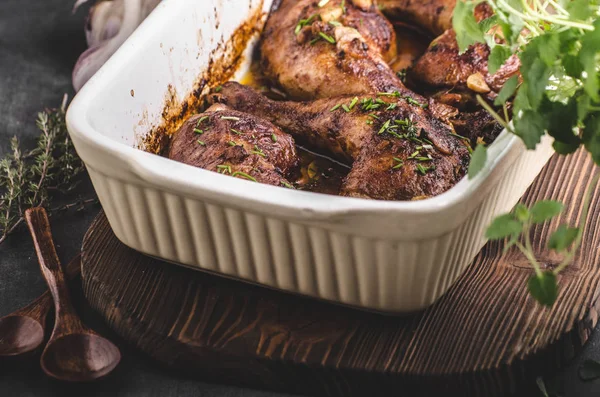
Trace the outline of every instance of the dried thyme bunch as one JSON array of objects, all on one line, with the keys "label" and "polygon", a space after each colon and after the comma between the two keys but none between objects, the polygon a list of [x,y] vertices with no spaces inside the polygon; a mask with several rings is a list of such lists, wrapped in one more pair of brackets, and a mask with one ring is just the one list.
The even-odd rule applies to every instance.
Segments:
[{"label": "dried thyme bunch", "polygon": [[[67,96],[65,95],[62,105],[59,109],[48,109],[38,114],[36,125],[41,132],[37,140],[37,147],[29,152],[23,152],[16,136],[11,139],[11,151],[0,160],[0,244],[22,224],[24,211],[28,208],[36,206],[49,206],[54,197],[71,193],[81,181],[81,174],[85,172],[85,168],[76,153],[66,128],[65,115]],[[96,199],[78,199],[77,202],[50,209],[51,213],[84,205]]]}]

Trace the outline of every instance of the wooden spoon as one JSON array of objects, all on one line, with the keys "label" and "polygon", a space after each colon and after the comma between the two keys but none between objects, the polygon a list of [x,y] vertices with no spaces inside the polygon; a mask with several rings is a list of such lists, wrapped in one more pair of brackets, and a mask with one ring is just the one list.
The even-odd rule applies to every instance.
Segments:
[{"label": "wooden spoon", "polygon": [[[0,318],[0,357],[15,356],[27,354],[36,350],[43,343],[46,325],[46,319],[48,314],[52,308],[53,302],[50,292],[46,292],[29,305],[14,312],[4,317]],[[80,262],[81,256],[79,253],[73,260],[66,265],[66,272],[69,280],[75,279],[80,273]]]},{"label": "wooden spoon", "polygon": [[83,325],[76,313],[70,299],[68,288],[64,276],[53,242],[49,223],[46,212],[42,207],[28,209],[24,215],[32,235],[40,267],[47,283],[54,301],[56,317],[53,333],[41,357],[41,366],[46,374],[59,380],[72,381],[91,381],[102,377],[110,373],[120,363],[121,355],[119,349],[109,341]]}]

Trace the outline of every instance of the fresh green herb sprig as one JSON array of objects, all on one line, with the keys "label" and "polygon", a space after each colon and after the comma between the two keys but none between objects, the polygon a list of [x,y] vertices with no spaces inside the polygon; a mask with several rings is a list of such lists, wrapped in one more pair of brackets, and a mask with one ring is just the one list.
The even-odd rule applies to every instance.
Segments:
[{"label": "fresh green herb sprig", "polygon": [[[81,181],[81,174],[85,173],[85,168],[76,153],[66,128],[65,119],[65,113],[67,98],[65,95],[62,106],[58,109],[48,109],[38,114],[36,124],[40,131],[36,148],[24,153],[17,138],[11,138],[11,151],[0,160],[0,244],[24,222],[23,214],[26,209],[35,206],[48,206],[52,205],[52,199],[60,195],[64,196],[72,193]],[[49,209],[51,214],[74,208],[81,208],[87,204],[96,201],[96,198],[86,199],[79,198],[74,202]]]},{"label": "fresh green herb sprig", "polygon": [[[492,105],[478,95],[478,102],[508,131],[520,137],[528,149],[535,149],[546,134],[553,138],[553,147],[558,154],[570,154],[583,146],[590,154],[596,164],[600,165],[600,10],[598,0],[548,0],[542,1],[486,0],[494,12],[494,16],[479,22],[475,20],[474,9],[482,0],[460,0],[456,5],[453,22],[460,51],[464,52],[473,44],[484,43],[491,47],[488,68],[490,73],[495,73],[512,57],[518,56],[521,64],[520,76],[514,76],[505,83]],[[546,306],[552,306],[558,294],[556,277],[571,261],[580,244],[591,195],[598,182],[597,176],[588,188],[584,213],[578,228],[561,225],[551,237],[547,247],[565,255],[563,261],[553,270],[542,270],[531,248],[529,232],[533,224],[543,222],[557,215],[562,207],[559,203],[541,201],[529,209],[519,205],[511,213],[502,215],[494,220],[486,233],[489,239],[509,239],[508,248],[515,246],[523,253],[534,268],[535,273],[528,283],[529,291],[537,301]],[[486,147],[479,145],[473,151],[468,177],[473,178],[483,169],[487,161]]]}]

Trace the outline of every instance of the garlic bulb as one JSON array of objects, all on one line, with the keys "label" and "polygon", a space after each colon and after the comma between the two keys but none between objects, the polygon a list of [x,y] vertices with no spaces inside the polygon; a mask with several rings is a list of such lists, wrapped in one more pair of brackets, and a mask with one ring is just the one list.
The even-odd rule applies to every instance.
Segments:
[{"label": "garlic bulb", "polygon": [[[85,28],[86,38],[89,47],[79,58],[74,68],[72,76],[72,83],[77,92],[117,50],[158,4],[161,0],[99,0],[90,10]],[[77,0],[74,6],[75,10],[90,0]]]}]

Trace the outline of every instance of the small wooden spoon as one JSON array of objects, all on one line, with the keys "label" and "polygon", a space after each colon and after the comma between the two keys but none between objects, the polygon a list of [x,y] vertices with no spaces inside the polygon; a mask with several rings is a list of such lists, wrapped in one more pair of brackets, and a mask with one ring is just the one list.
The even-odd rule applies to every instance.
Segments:
[{"label": "small wooden spoon", "polygon": [[53,333],[41,357],[41,366],[46,374],[59,380],[72,381],[91,381],[102,377],[110,373],[120,363],[121,355],[119,349],[109,341],[83,325],[76,313],[70,299],[69,292],[61,266],[53,243],[49,221],[45,210],[39,207],[26,210],[25,217],[30,231],[32,235],[40,266],[54,300],[56,317]]},{"label": "small wooden spoon", "polygon": [[[14,312],[4,317],[0,318],[0,357],[15,356],[24,355],[34,351],[43,343],[44,339],[46,324],[46,319],[48,314],[52,308],[53,302],[50,292],[47,291],[29,305]],[[81,257],[79,253],[73,260],[66,265],[66,272],[69,280],[75,279],[80,273],[80,261]]]}]

